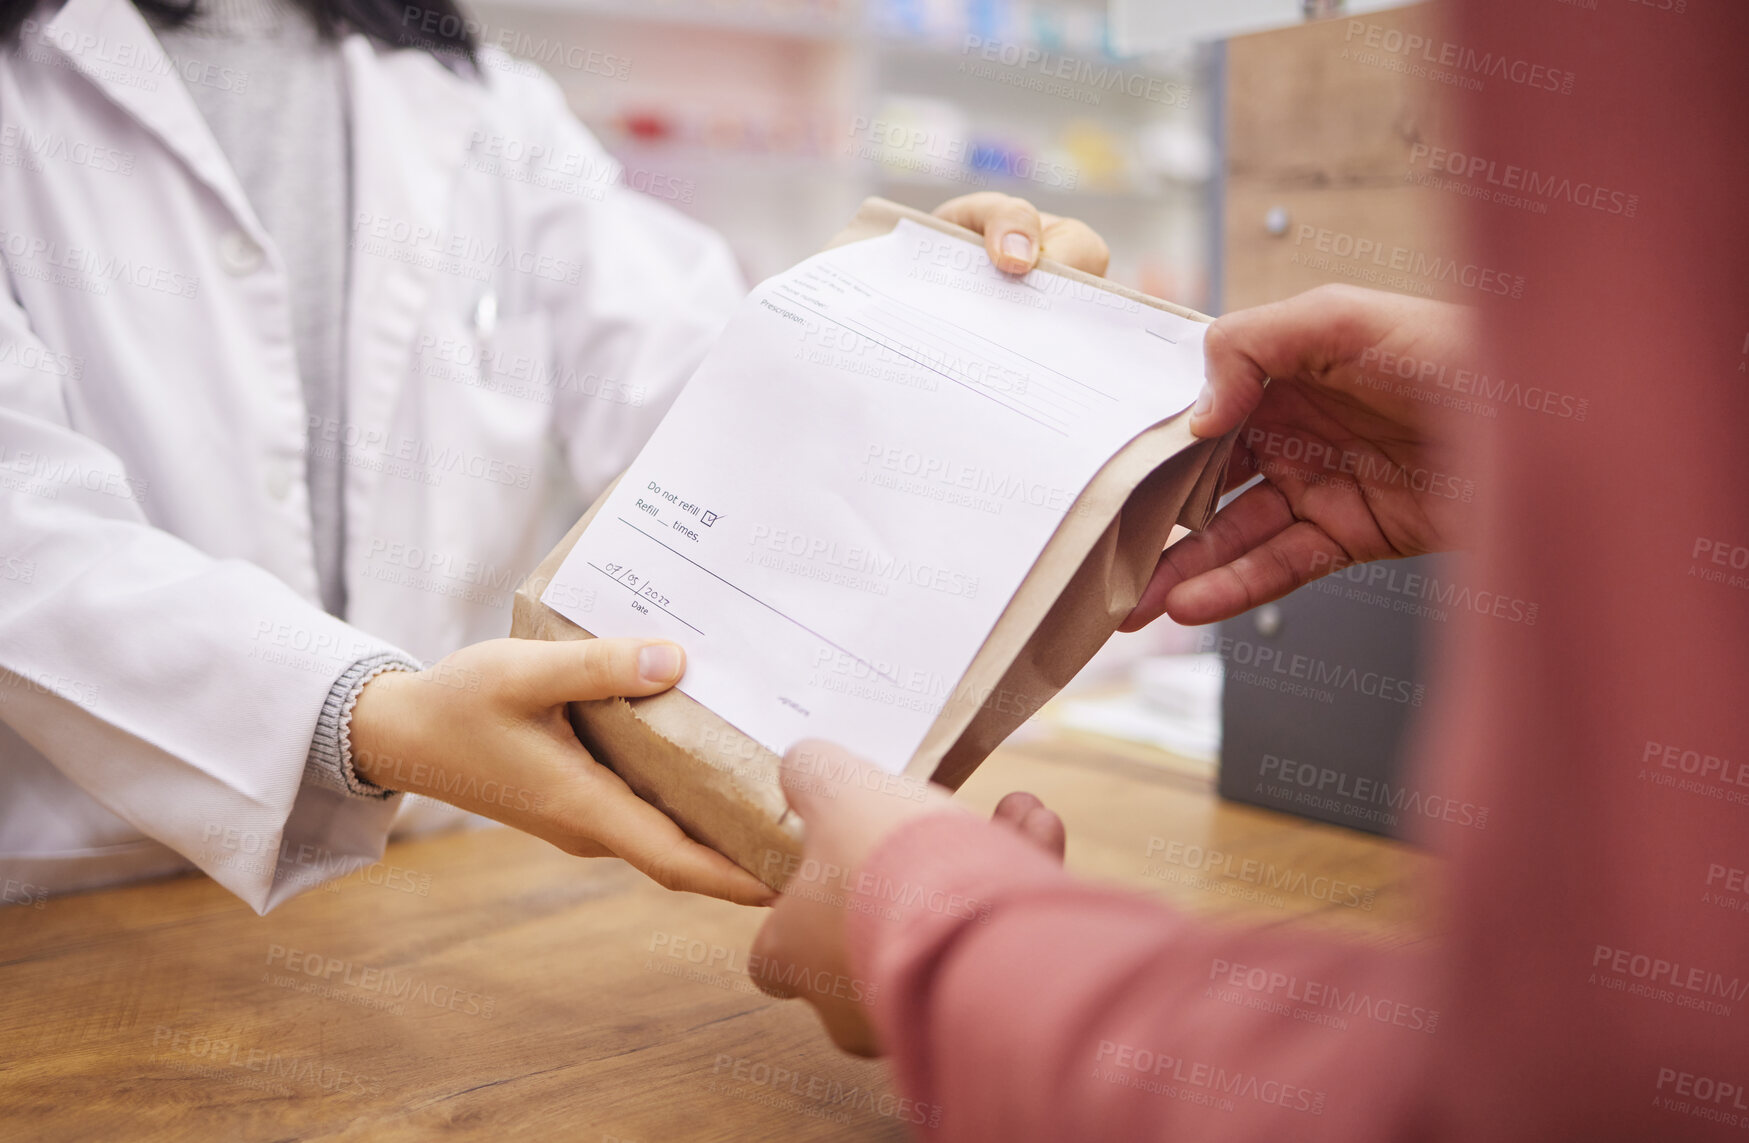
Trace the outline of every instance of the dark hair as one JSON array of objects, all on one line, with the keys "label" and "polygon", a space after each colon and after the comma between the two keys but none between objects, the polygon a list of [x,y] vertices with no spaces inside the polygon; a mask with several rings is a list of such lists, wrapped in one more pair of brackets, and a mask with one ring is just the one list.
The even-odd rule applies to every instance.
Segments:
[{"label": "dark hair", "polygon": [[[354,30],[389,46],[423,49],[451,66],[465,60],[470,69],[476,64],[476,24],[462,15],[454,0],[293,0],[309,12],[326,35]],[[195,17],[200,0],[133,0],[137,8],[161,25],[177,26]],[[0,45],[14,43],[25,21],[41,0],[0,0]]]}]

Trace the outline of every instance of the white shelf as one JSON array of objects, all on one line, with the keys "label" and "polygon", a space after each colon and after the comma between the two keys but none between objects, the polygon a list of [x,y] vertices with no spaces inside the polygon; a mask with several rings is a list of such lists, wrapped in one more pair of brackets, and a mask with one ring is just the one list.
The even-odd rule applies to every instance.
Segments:
[{"label": "white shelf", "polygon": [[996,191],[1025,198],[1063,200],[1088,200],[1118,203],[1164,204],[1169,196],[1176,197],[1185,193],[1202,194],[1202,184],[1163,180],[1158,187],[1092,187],[1067,189],[992,172],[967,172],[987,180],[982,183],[877,167],[874,180],[885,186],[930,188],[967,194],[982,191]]},{"label": "white shelf", "polygon": [[[807,256],[866,195],[880,194],[921,206],[982,189],[1027,197],[1053,213],[1082,216],[1106,235],[1118,260],[1113,271],[1182,295],[1192,305],[1212,255],[1206,180],[1161,174],[1164,168],[1194,176],[1202,166],[1165,163],[1177,153],[1162,147],[1162,132],[1200,133],[1206,94],[1196,89],[1199,65],[1182,57],[1116,59],[1088,47],[1048,48],[1051,57],[1188,87],[1188,107],[1045,75],[1042,79],[1103,92],[1094,104],[1012,80],[1049,70],[985,60],[955,35],[908,36],[874,24],[874,0],[849,0],[840,7],[791,5],[774,0],[468,0],[487,23],[609,51],[634,61],[629,77],[617,82],[588,75],[558,75],[570,101],[626,165],[687,181],[687,194],[675,204],[729,236],[751,277],[762,277]],[[1084,178],[1073,189],[949,162],[908,171],[883,162],[884,136],[863,119],[954,140],[962,164],[975,141],[1053,169],[1111,172],[1100,186]],[[643,138],[623,130],[628,119],[641,114],[667,121],[671,138]],[[1077,45],[1097,38],[1060,21]]]},{"label": "white shelf", "polygon": [[839,44],[852,43],[860,38],[861,21],[854,17],[840,18],[762,15],[750,4],[735,6],[710,3],[705,0],[475,0],[474,6],[483,12],[505,9],[532,10],[716,30],[726,30],[798,40]]},{"label": "white shelf", "polygon": [[823,178],[854,179],[862,176],[862,172],[853,160],[823,155],[810,155],[712,149],[684,144],[671,145],[646,143],[635,140],[614,140],[604,136],[604,144],[623,162],[679,175],[770,178]]},{"label": "white shelf", "polygon": [[[986,63],[990,66],[1013,71],[1020,71],[1020,65],[986,61],[980,56],[966,53],[952,44],[908,37],[880,36],[873,41],[879,51],[897,60],[924,63],[952,63],[956,74],[959,61]],[[1054,48],[1041,48],[1052,56],[1081,61],[1094,68],[1105,67],[1117,68],[1147,77],[1171,81],[1185,81],[1188,77],[1184,69],[1155,67],[1141,59],[1122,59],[1106,56],[1101,52],[1087,52]]]},{"label": "white shelf", "polygon": [[[956,44],[947,41],[893,34],[872,28],[854,5],[841,17],[761,12],[759,8],[781,8],[785,5],[759,5],[758,0],[730,3],[714,0],[473,0],[472,6],[483,11],[511,8],[710,29],[734,30],[793,39],[860,44],[885,53],[933,60],[957,60],[966,57]],[[1090,66],[1116,66],[1151,77],[1171,79],[1183,77],[1183,69],[1148,63],[1150,57],[1121,58],[1106,56],[1102,50],[1070,47],[1052,47],[1021,41],[1019,47],[1039,47],[1052,55],[1086,61]]]}]

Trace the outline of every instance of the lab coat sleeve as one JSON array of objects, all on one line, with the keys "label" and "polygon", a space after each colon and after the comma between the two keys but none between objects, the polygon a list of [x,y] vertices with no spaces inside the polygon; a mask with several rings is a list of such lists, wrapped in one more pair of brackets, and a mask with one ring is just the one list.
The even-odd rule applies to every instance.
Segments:
[{"label": "lab coat sleeve", "polygon": [[[563,193],[527,180],[528,205],[521,224],[530,228],[531,249],[574,251],[581,268],[581,281],[554,290],[551,299],[554,358],[564,373],[587,381],[559,389],[554,414],[569,470],[585,498],[592,498],[630,463],[716,339],[747,290],[728,244],[714,231],[655,198],[623,185],[617,164],[569,110],[558,87],[544,75],[530,77],[508,68],[489,68],[485,70],[520,122],[519,129],[547,142],[548,153],[563,156],[593,174],[585,193]],[[680,194],[690,185],[671,179],[662,184]]]},{"label": "lab coat sleeve", "polygon": [[109,811],[194,863],[261,913],[309,886],[378,859],[399,799],[360,799],[302,783],[316,723],[336,679],[357,660],[398,650],[329,616],[262,569],[242,560],[215,559],[148,523],[151,490],[129,476],[116,454],[71,427],[61,386],[84,361],[42,344],[9,291],[0,292],[0,570],[0,719]]}]

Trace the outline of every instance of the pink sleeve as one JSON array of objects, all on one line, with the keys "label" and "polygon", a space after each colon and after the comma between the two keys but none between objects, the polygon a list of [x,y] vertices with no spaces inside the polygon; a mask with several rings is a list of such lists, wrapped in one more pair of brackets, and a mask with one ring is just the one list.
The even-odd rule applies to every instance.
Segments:
[{"label": "pink sleeve", "polygon": [[864,868],[849,930],[857,973],[875,985],[874,1022],[903,1090],[947,1139],[1369,1140],[1403,1136],[1409,1109],[1404,1098],[1439,1021],[1439,1006],[1405,955],[1371,952],[1274,930],[1248,931],[1192,923],[1147,898],[1082,884],[1008,832],[967,817],[942,814],[918,820],[887,839]]},{"label": "pink sleeve", "polygon": [[1458,573],[1478,594],[1538,604],[1527,621],[1478,607],[1452,614],[1438,673],[1441,687],[1410,782],[1430,795],[1492,808],[1485,827],[1423,821],[1419,840],[1444,854],[1442,940],[1423,962],[1277,929],[1220,929],[1139,899],[1078,884],[1013,837],[980,823],[940,816],[914,822],[883,844],[863,870],[873,881],[851,930],[857,971],[877,987],[873,1017],[907,1094],[928,1104],[951,1138],[1019,1140],[1484,1140],[1749,1138],[1749,687],[1749,229],[1742,216],[1749,166],[1748,4],[1698,0],[1590,4],[1463,0],[1429,52],[1464,69],[1462,132],[1431,124],[1409,172],[1427,193],[1464,211],[1474,266],[1511,271],[1524,294],[1480,297],[1493,362],[1450,414],[1489,440],[1481,456],[1455,458],[1474,479],[1482,528]]}]

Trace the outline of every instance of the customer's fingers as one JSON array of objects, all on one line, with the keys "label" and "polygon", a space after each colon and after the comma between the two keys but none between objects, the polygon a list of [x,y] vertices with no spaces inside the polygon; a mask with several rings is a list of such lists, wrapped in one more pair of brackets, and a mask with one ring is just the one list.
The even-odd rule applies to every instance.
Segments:
[{"label": "customer's fingers", "polygon": [[750,949],[749,975],[756,987],[765,994],[780,999],[793,998],[800,994],[794,983],[796,974],[779,971],[768,971],[767,966],[781,969],[794,962],[795,946],[803,943],[791,938],[791,934],[803,921],[793,918],[793,912],[781,901],[756,935]]},{"label": "customer's fingers", "polygon": [[1007,274],[1023,274],[1035,267],[1044,243],[1044,222],[1035,206],[1022,199],[995,192],[982,192],[949,200],[933,212],[945,220],[981,233],[992,262]]},{"label": "customer's fingers", "polygon": [[1225,566],[1183,582],[1166,594],[1165,610],[1178,624],[1197,625],[1221,621],[1282,597],[1344,564],[1342,549],[1317,525],[1301,520]]},{"label": "customer's fingers", "polygon": [[814,1008],[830,1038],[841,1050],[867,1058],[881,1054],[865,1006],[874,989],[848,977],[850,962],[845,943],[843,910],[808,899],[786,898],[778,902],[752,944],[749,957],[749,975],[757,989],[779,999],[801,998]]},{"label": "customer's fingers", "polygon": [[1215,516],[1206,529],[1188,534],[1162,552],[1153,575],[1136,605],[1119,629],[1127,632],[1141,629],[1165,612],[1167,595],[1182,583],[1225,566],[1295,523],[1291,508],[1279,491],[1263,483],[1244,493]]},{"label": "customer's fingers", "polygon": [[1205,439],[1221,436],[1240,425],[1261,402],[1268,375],[1252,354],[1251,325],[1236,321],[1252,311],[1241,311],[1234,315],[1216,320],[1207,330],[1204,341],[1205,384],[1193,407],[1190,428],[1195,435]]},{"label": "customer's fingers", "polygon": [[542,706],[620,696],[640,696],[663,692],[679,680],[685,669],[685,654],[678,645],[660,640],[619,638],[567,641],[505,640],[512,645],[514,677],[531,703]]},{"label": "customer's fingers", "polygon": [[1208,385],[1191,421],[1191,429],[1202,438],[1218,436],[1241,424],[1261,402],[1266,379],[1316,385],[1318,379],[1342,376],[1369,347],[1375,347],[1394,329],[1463,328],[1466,318],[1461,307],[1341,284],[1328,284],[1276,302],[1223,314],[1209,329],[1205,344]]},{"label": "customer's fingers", "polygon": [[794,744],[782,757],[780,769],[780,781],[788,803],[804,822],[810,822],[840,807],[840,794],[858,787],[857,779],[865,771],[874,769],[871,765],[838,745],[823,740],[805,739]]},{"label": "customer's fingers", "polygon": [[956,808],[945,791],[919,779],[884,770],[831,743],[818,740],[804,740],[793,745],[782,758],[781,779],[786,799],[805,825],[808,853],[831,867],[849,871],[859,868],[878,844],[894,830],[916,816],[938,812],[965,812]]},{"label": "customer's fingers", "polygon": [[1066,830],[1059,816],[1048,808],[1033,794],[1016,790],[1005,796],[998,804],[992,816],[993,821],[1013,829],[1027,840],[1060,862],[1064,857],[1066,850]]},{"label": "customer's fingers", "polygon": [[1279,490],[1262,483],[1243,494],[1218,515],[1207,530],[1186,537],[1165,552],[1140,602],[1122,626],[1124,630],[1136,630],[1164,612],[1183,625],[1199,625],[1227,619],[1286,595],[1301,586],[1355,561],[1324,529],[1311,521],[1296,520]]}]

